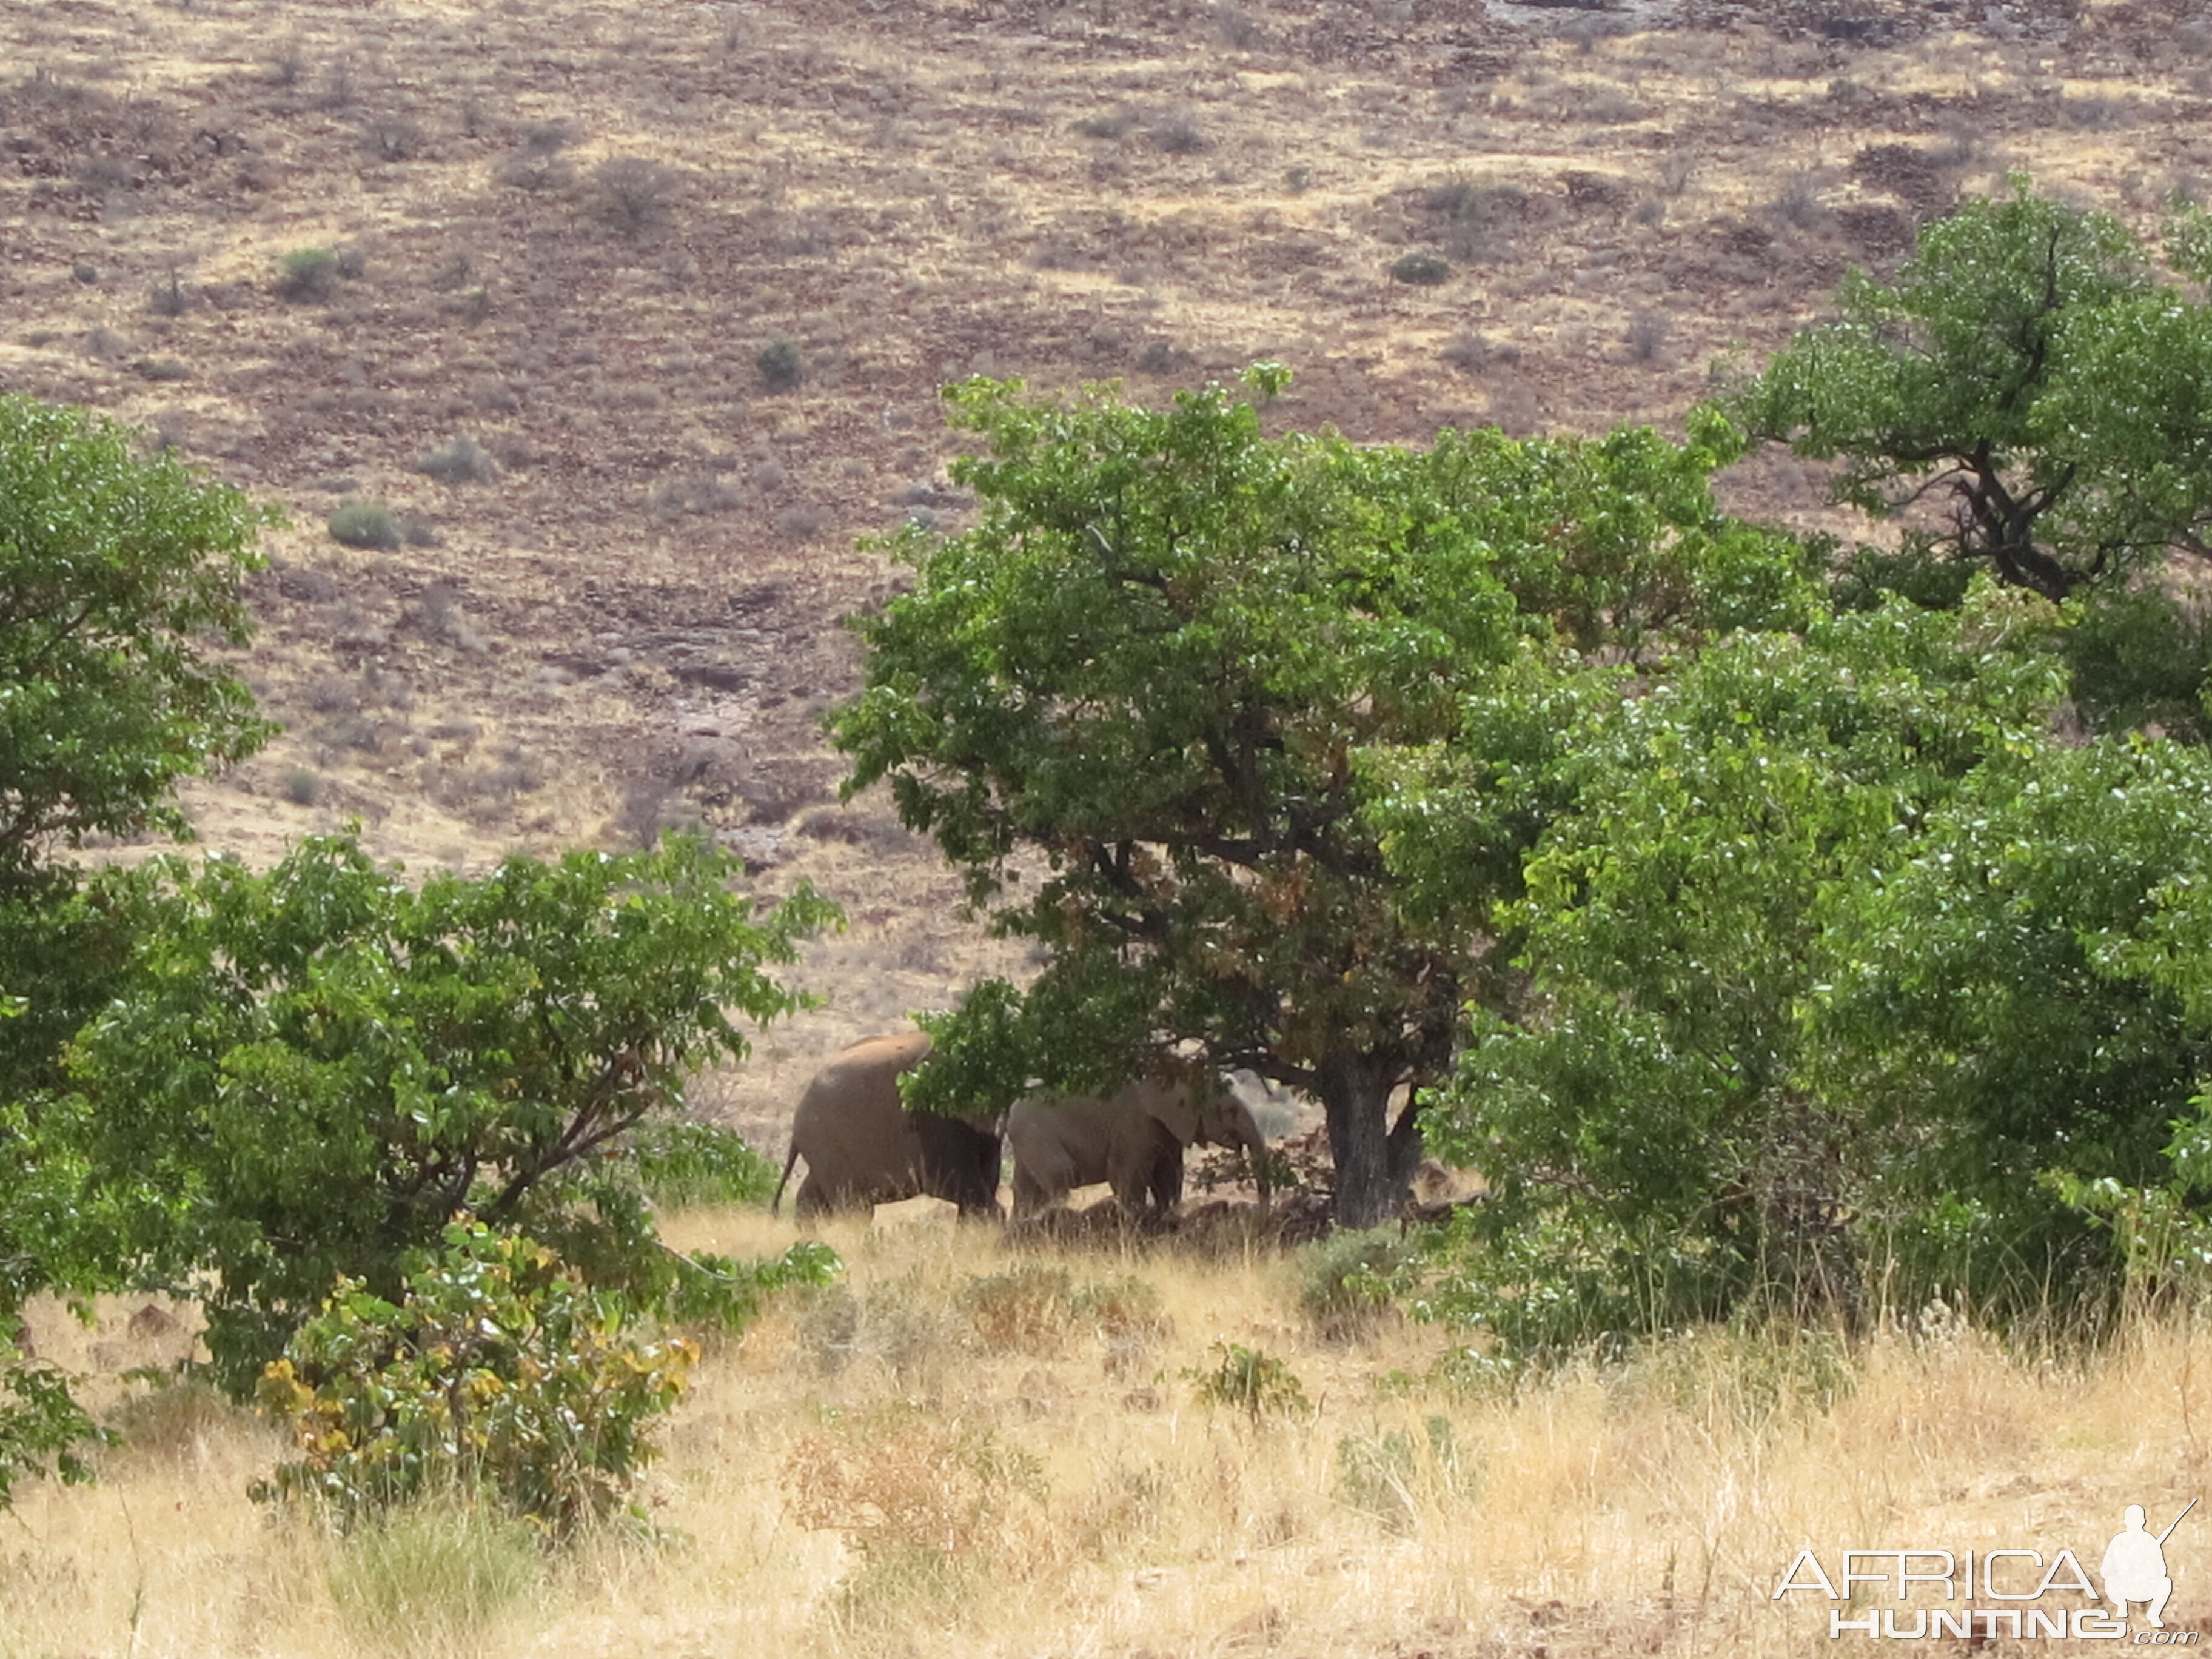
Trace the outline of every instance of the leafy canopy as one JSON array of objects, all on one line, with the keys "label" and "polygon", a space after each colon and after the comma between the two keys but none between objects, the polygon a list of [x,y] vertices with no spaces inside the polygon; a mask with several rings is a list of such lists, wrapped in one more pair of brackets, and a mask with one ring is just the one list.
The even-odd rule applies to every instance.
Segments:
[{"label": "leafy canopy", "polygon": [[52,1286],[85,1290],[115,1282],[118,1263],[98,1218],[76,1212],[81,1162],[39,1141],[40,1101],[63,1084],[58,1057],[70,1033],[111,995],[141,930],[143,883],[125,872],[85,877],[52,857],[93,833],[186,832],[170,792],[176,780],[249,755],[275,729],[256,716],[249,692],[210,650],[246,639],[243,576],[259,563],[255,539],[270,516],[167,454],[143,455],[132,433],[84,411],[0,394],[0,1510],[15,1479],[54,1464],[66,1480],[88,1473],[70,1446],[96,1436],[58,1370],[24,1360],[12,1345],[24,1298]]},{"label": "leafy canopy", "polygon": [[[1902,561],[1862,550],[1858,572],[1864,583],[1955,602],[1972,567],[2057,599],[2093,585],[2119,586],[2179,550],[2206,557],[2203,532],[2212,520],[2212,310],[2172,280],[2117,220],[2037,196],[2018,178],[2008,197],[1972,201],[1923,229],[1919,249],[1887,288],[1854,270],[1837,291],[1834,319],[1806,331],[1726,402],[1731,414],[1756,436],[1789,442],[1799,455],[1843,462],[1832,488],[1835,499],[1903,522],[1906,534]],[[2197,221],[2183,219],[2173,232],[2174,264],[2193,270],[2204,238]]]},{"label": "leafy canopy", "polygon": [[1408,775],[1385,812],[1392,856],[1431,908],[1480,907],[1480,861],[1457,855],[1500,790],[1551,799],[1550,816],[1523,858],[1524,896],[1496,912],[1527,977],[1507,1006],[1476,1010],[1432,1139],[1446,1155],[1491,1173],[1493,1200],[1475,1223],[1486,1249],[1462,1304],[1526,1346],[1722,1312],[1750,1300],[1845,1296],[1855,1270],[1836,1232],[1880,1146],[1856,1137],[1854,1103],[1811,1091],[1803,1017],[1823,978],[1828,911],[1839,893],[1875,890],[1919,823],[1981,769],[2033,748],[2063,682],[2047,605],[1984,589],[1963,612],[1923,612],[1904,605],[1818,619],[1800,632],[1749,631],[1713,644],[1648,688],[1565,679],[1552,702],[1562,727],[1501,780],[1489,747],[1496,721],[1469,723],[1477,741],[1455,766],[1431,760]]},{"label": "leafy canopy", "polygon": [[[1808,590],[1786,547],[1717,513],[1705,480],[1737,440],[1717,421],[1686,450],[1637,431],[1593,441],[1516,444],[1494,433],[1446,434],[1431,452],[1358,448],[1332,434],[1266,437],[1256,409],[1212,389],[1147,410],[1100,390],[1064,403],[1028,400],[1018,385],[972,381],[949,392],[954,426],[981,434],[988,452],[956,464],[982,505],[975,529],[945,540],[908,531],[894,547],[919,568],[915,587],[866,626],[866,688],[833,719],[834,740],[854,757],[854,790],[888,777],[904,822],[936,837],[1002,929],[1041,941],[1052,958],[1026,998],[986,985],[939,1035],[945,1063],[917,1076],[917,1099],[1011,1098],[1036,1076],[1057,1089],[1105,1087],[1177,1040],[1317,1093],[1328,1111],[1340,1220],[1371,1224],[1411,1164],[1413,1114],[1387,1121],[1391,1090],[1440,1072],[1474,958],[1470,918],[1440,933],[1403,908],[1365,811],[1372,784],[1358,757],[1373,746],[1438,744],[1460,729],[1469,689],[1571,641],[1661,656],[1708,628],[1802,610]],[[1280,388],[1284,371],[1261,364],[1247,378],[1263,397]],[[1020,855],[1042,854],[1045,878],[1022,894]]]},{"label": "leafy canopy", "polygon": [[256,715],[249,692],[207,649],[208,643],[243,644],[248,627],[241,578],[258,565],[257,533],[273,517],[167,453],[141,456],[129,431],[81,410],[0,395],[0,896],[27,879],[52,842],[74,844],[92,831],[127,836],[150,828],[180,835],[185,822],[167,793],[176,779],[235,760],[258,747],[275,729]]},{"label": "leafy canopy", "polygon": [[87,1212],[112,1216],[142,1274],[176,1284],[210,1269],[209,1346],[225,1382],[242,1392],[342,1273],[393,1297],[401,1259],[466,1208],[501,1228],[528,1227],[571,1249],[633,1255],[651,1246],[631,1167],[611,1158],[619,1137],[679,1103],[687,1072],[702,1060],[747,1052],[732,1013],[764,1022],[803,1001],[763,971],[836,912],[806,889],[763,918],[732,888],[729,856],[690,842],[619,857],[577,851],[550,865],[516,855],[481,879],[441,872],[414,890],[343,838],[314,838],[264,876],[219,860],[197,871],[164,860],[165,902],[128,991],[79,1034],[70,1060],[81,1092],[49,1108],[40,1139],[83,1170]]},{"label": "leafy canopy", "polygon": [[[2212,940],[2212,869],[2203,833],[2212,803],[2212,763],[2201,748],[2125,737],[2039,750],[2032,765],[1985,766],[1936,811],[1880,882],[1838,888],[1829,908],[1825,983],[1809,1011],[1813,1082],[1831,1099],[1853,1102],[1870,1137],[1911,1153],[1869,1169],[1864,1195],[1868,1225],[1888,1228],[1894,1249],[1923,1280],[1974,1284],[1987,1296],[2051,1296],[2051,1282],[2092,1285],[2101,1318],[2120,1265],[2101,1226],[2117,1194],[2161,1193],[2185,1211],[2201,1212],[2212,1178],[2212,1003],[2203,946]],[[2033,1268],[2043,1283],[2006,1284]],[[2176,1267],[2172,1260],[2148,1264],[2162,1278]]]}]

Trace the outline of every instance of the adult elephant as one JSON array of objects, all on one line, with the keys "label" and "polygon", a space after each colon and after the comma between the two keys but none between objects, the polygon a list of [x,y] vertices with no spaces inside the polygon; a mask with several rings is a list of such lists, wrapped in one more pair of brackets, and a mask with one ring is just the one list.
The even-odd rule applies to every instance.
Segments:
[{"label": "adult elephant", "polygon": [[956,1203],[963,1217],[998,1218],[1002,1146],[996,1118],[970,1120],[908,1111],[902,1102],[896,1079],[927,1057],[931,1039],[921,1031],[866,1039],[836,1054],[817,1073],[796,1107],[789,1153],[770,1209],[775,1212],[797,1160],[805,1158],[808,1170],[795,1196],[795,1211],[803,1220],[833,1212],[860,1210],[926,1194]]},{"label": "adult elephant", "polygon": [[1014,1215],[1022,1218],[1059,1201],[1076,1188],[1103,1182],[1110,1182],[1116,1198],[1129,1211],[1165,1214],[1181,1202],[1185,1150],[1194,1142],[1245,1149],[1263,1209],[1269,1199],[1265,1139],[1250,1110],[1218,1079],[1204,1077],[1146,1079],[1132,1083],[1109,1099],[1083,1097],[1021,1102],[1008,1117],[1007,1135],[1014,1159]]}]

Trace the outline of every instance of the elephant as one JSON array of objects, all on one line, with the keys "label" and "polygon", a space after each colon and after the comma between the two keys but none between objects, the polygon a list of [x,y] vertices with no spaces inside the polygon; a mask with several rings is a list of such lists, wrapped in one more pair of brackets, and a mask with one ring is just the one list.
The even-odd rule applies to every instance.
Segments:
[{"label": "elephant", "polygon": [[1192,1079],[1146,1079],[1132,1083],[1110,1099],[1083,1097],[1026,1100],[1016,1105],[1007,1121],[1007,1136],[1014,1158],[1014,1215],[1024,1218],[1063,1199],[1076,1187],[1110,1182],[1116,1198],[1129,1211],[1164,1215],[1182,1200],[1184,1151],[1193,1142],[1245,1149],[1263,1209],[1269,1200],[1265,1139],[1250,1110],[1221,1081],[1201,1077]]},{"label": "elephant", "polygon": [[997,1118],[974,1120],[910,1112],[902,1104],[896,1079],[927,1056],[931,1039],[921,1031],[866,1039],[836,1054],[816,1073],[796,1107],[789,1153],[770,1208],[775,1213],[796,1161],[804,1157],[809,1168],[795,1197],[795,1211],[802,1219],[839,1211],[860,1210],[926,1194],[953,1202],[964,1218],[999,1218],[1002,1146]]}]

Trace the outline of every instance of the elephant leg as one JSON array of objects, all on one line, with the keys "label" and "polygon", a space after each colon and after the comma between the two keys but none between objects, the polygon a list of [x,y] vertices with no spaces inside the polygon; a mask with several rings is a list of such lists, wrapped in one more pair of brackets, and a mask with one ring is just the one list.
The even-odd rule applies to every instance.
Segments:
[{"label": "elephant leg", "polygon": [[1170,1135],[1165,1135],[1153,1161],[1147,1182],[1150,1200],[1157,1212],[1164,1215],[1172,1212],[1181,1202],[1184,1188],[1184,1165],[1185,1148]]},{"label": "elephant leg", "polygon": [[1048,1118],[1041,1121],[1029,1120],[1010,1127],[1008,1139],[1012,1152],[1015,1213],[1026,1218],[1063,1200],[1081,1181],[1078,1160],[1066,1144],[1062,1126]]},{"label": "elephant leg", "polygon": [[794,1204],[796,1216],[802,1221],[817,1219],[831,1212],[833,1206],[828,1195],[814,1175],[811,1171],[803,1180],[795,1196]]},{"label": "elephant leg", "polygon": [[1181,1200],[1184,1147],[1170,1129],[1149,1115],[1138,1115],[1127,1127],[1121,1145],[1116,1147],[1109,1179],[1118,1201],[1132,1213],[1167,1213]]},{"label": "elephant leg", "polygon": [[1018,1220],[1041,1212],[1050,1205],[1054,1197],[1030,1170],[1018,1160],[1015,1167],[1013,1181],[1013,1214]]},{"label": "elephant leg", "polygon": [[960,1119],[915,1115],[912,1123],[921,1147],[920,1169],[921,1191],[957,1205],[963,1216],[997,1216],[1002,1159],[1000,1139],[995,1132],[984,1130]]}]

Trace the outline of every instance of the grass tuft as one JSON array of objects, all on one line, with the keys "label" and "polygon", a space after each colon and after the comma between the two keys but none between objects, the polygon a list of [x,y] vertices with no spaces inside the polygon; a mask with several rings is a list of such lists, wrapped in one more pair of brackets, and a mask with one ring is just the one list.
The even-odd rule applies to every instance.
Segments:
[{"label": "grass tuft", "polygon": [[434,1656],[464,1649],[544,1581],[545,1564],[537,1534],[526,1523],[499,1516],[490,1506],[428,1501],[401,1509],[350,1534],[338,1547],[329,1574],[331,1596],[350,1632],[386,1654]]}]

